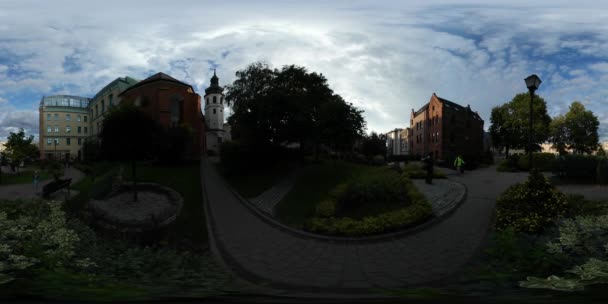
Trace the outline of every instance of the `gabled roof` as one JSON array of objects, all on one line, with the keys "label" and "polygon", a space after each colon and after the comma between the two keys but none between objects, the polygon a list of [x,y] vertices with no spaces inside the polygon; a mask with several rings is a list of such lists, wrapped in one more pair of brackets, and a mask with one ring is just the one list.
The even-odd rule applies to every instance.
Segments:
[{"label": "gabled roof", "polygon": [[[450,108],[453,108],[458,111],[463,111],[471,113],[476,119],[482,120],[478,113],[473,111],[471,111],[470,107],[464,107],[456,103],[446,99],[438,96],[434,93],[433,92],[433,96],[437,98],[437,100],[438,100],[446,106]],[[430,102],[428,102],[416,112],[414,112],[414,116],[417,116],[428,108]]]},{"label": "gabled roof", "polygon": [[143,85],[159,81],[164,81],[173,83],[188,87],[192,89],[193,92],[195,90],[194,89],[191,85],[184,82],[178,80],[164,73],[160,72],[158,73],[153,75],[145,79],[134,85],[123,91],[120,95],[124,94],[126,92]]}]

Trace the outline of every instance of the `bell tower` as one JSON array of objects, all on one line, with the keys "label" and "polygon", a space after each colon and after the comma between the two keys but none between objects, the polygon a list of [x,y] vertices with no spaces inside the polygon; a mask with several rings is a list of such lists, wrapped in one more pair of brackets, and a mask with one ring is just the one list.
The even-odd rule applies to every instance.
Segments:
[{"label": "bell tower", "polygon": [[223,88],[219,86],[219,79],[216,75],[216,72],[214,68],[214,74],[211,79],[211,85],[205,90],[205,94],[204,98],[205,106],[204,108],[205,112],[205,118],[207,122],[209,132],[210,131],[214,131],[221,130],[223,133],[224,115],[223,111],[224,107],[224,99]]}]

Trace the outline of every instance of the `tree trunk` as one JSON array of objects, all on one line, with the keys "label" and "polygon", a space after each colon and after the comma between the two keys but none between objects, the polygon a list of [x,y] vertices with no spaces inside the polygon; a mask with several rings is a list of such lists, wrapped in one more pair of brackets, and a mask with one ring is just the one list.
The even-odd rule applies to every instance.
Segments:
[{"label": "tree trunk", "polygon": [[505,148],[505,158],[508,158],[509,156],[509,145],[506,145]]},{"label": "tree trunk", "polygon": [[132,162],[132,170],[133,186],[134,202],[137,202],[138,200],[138,195],[136,185],[137,187],[136,180],[136,163],[134,158],[133,157],[131,164]]}]

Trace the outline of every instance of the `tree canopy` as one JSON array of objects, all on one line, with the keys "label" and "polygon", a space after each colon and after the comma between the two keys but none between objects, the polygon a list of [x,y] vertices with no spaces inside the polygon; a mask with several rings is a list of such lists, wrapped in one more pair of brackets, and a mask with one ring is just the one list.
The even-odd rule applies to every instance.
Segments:
[{"label": "tree canopy", "polygon": [[228,120],[232,127],[233,139],[255,145],[277,145],[293,143],[299,143],[301,147],[306,146],[317,147],[324,144],[339,150],[350,148],[356,139],[362,137],[365,127],[365,122],[362,116],[362,112],[330,89],[326,78],[321,74],[307,71],[306,68],[293,65],[285,66],[280,69],[271,69],[267,64],[258,62],[236,72],[236,79],[232,84],[227,86],[226,103],[232,107],[233,113]]},{"label": "tree canopy", "polygon": [[372,132],[363,138],[361,149],[363,154],[369,158],[374,156],[379,155],[385,156],[387,152],[386,142],[387,138],[386,134],[377,134],[376,132]]},{"label": "tree canopy", "polygon": [[[493,144],[498,147],[505,147],[507,154],[510,148],[521,149],[521,148],[528,150],[529,119],[530,93],[519,93],[511,101],[500,106],[493,108],[491,115],[491,125],[489,129]],[[532,142],[534,151],[540,150],[540,144],[546,142],[550,134],[549,126],[551,122],[551,118],[548,114],[545,100],[541,97],[535,94],[533,104],[533,135]]]},{"label": "tree canopy", "polygon": [[5,145],[5,153],[6,157],[10,159],[10,162],[14,165],[19,165],[20,163],[29,159],[35,159],[39,157],[39,150],[37,146],[32,143],[34,139],[34,135],[26,136],[24,129],[20,129],[16,132],[10,132]]},{"label": "tree canopy", "polygon": [[565,115],[557,116],[551,126],[551,140],[554,147],[562,154],[567,153],[567,148],[578,154],[591,153],[597,150],[599,145],[599,138],[598,134],[599,122],[598,118],[590,110],[586,110],[583,104],[578,101],[574,101],[570,106],[568,111]]}]

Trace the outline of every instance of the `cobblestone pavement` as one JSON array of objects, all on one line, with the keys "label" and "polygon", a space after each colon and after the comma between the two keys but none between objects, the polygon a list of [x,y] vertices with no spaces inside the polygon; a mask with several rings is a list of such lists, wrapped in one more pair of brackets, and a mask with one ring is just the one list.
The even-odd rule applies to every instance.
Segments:
[{"label": "cobblestone pavement", "polygon": [[464,185],[447,179],[434,179],[431,185],[425,183],[425,181],[420,179],[414,179],[413,182],[418,189],[427,199],[431,204],[433,208],[433,212],[435,216],[440,217],[446,214],[456,207],[465,194],[466,188]]},{"label": "cobblestone pavement", "polygon": [[[0,185],[0,199],[7,199],[11,200],[18,199],[25,199],[37,197],[38,198],[43,186],[51,181],[51,179],[47,179],[39,183],[37,191],[34,188],[33,183],[22,184],[8,185]],[[64,178],[72,178],[72,185],[82,179],[85,175],[77,169],[72,167],[65,169]],[[55,195],[54,197],[60,198],[64,196]]]},{"label": "cobblestone pavement", "polygon": [[274,208],[292,188],[294,184],[297,173],[295,172],[288,177],[282,181],[258,196],[249,200],[253,204],[262,211],[274,217]]},{"label": "cobblestone pavement", "polygon": [[461,176],[449,176],[454,180],[466,185],[468,193],[466,201],[444,220],[418,233],[374,243],[346,243],[307,238],[281,229],[255,214],[234,195],[209,162],[202,161],[202,175],[210,238],[225,264],[238,274],[256,284],[303,290],[323,288],[327,290],[357,290],[364,291],[374,287],[387,288],[428,284],[457,272],[476,252],[487,234],[494,208],[496,197],[507,187],[524,179],[526,173],[497,174],[494,167],[468,172]]}]

